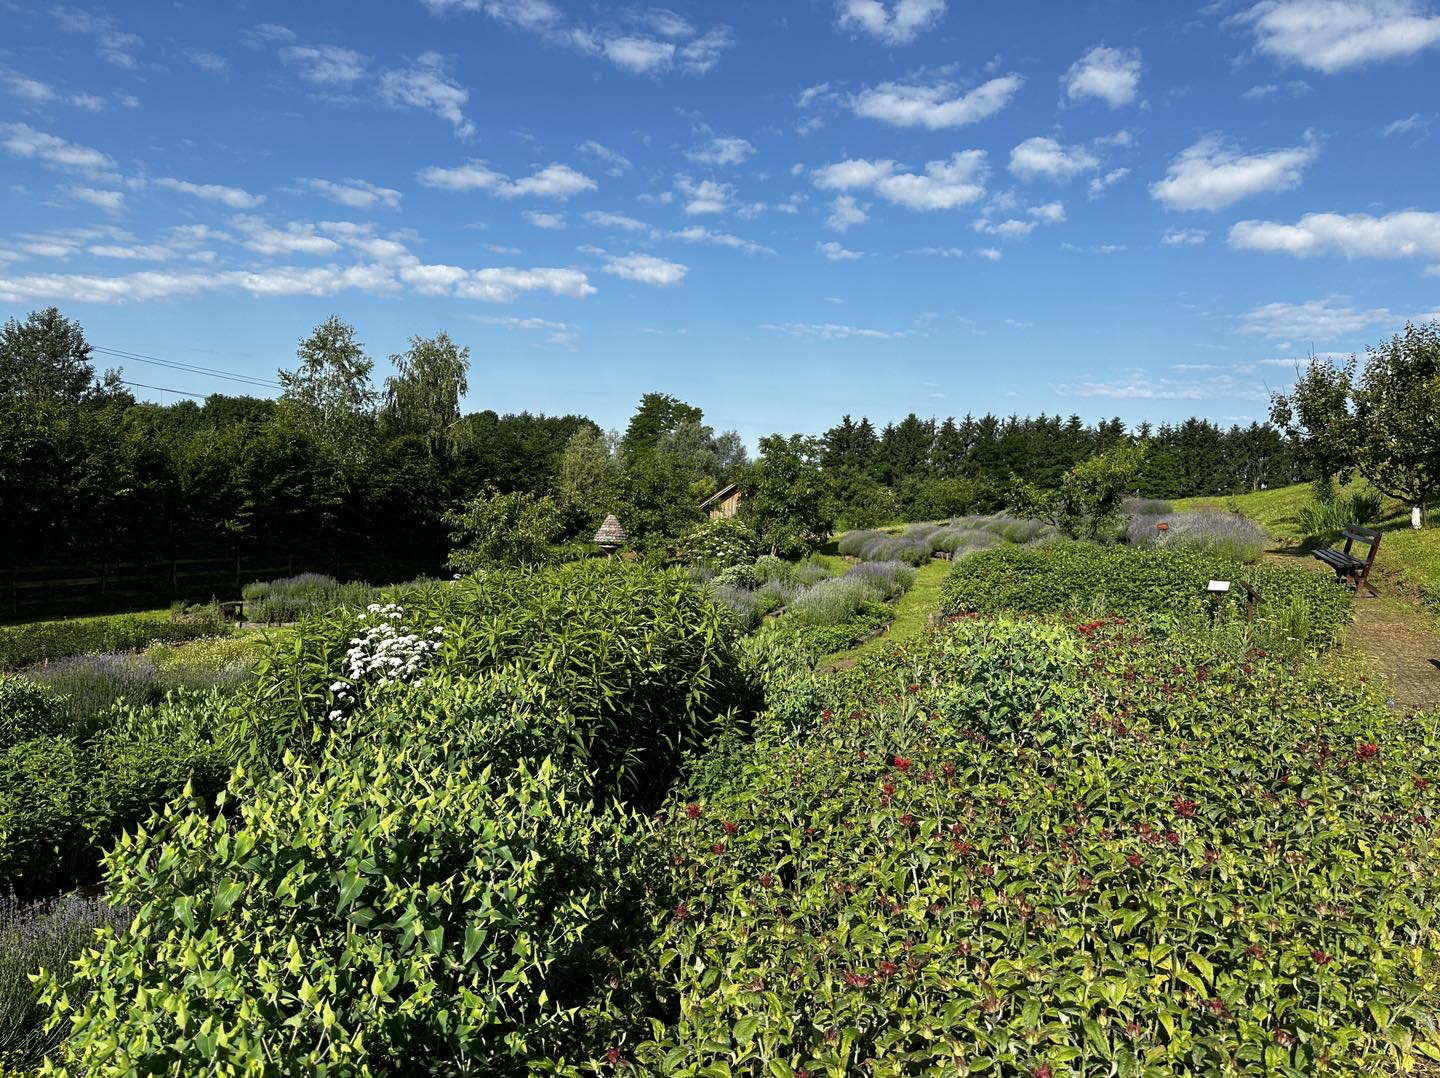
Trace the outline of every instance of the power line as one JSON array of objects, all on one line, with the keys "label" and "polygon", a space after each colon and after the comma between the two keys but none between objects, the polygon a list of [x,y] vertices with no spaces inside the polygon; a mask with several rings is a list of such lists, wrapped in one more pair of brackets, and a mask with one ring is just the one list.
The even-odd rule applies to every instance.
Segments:
[{"label": "power line", "polygon": [[161,359],[157,357],[100,346],[93,346],[94,351],[113,358],[136,361],[194,374],[202,374],[265,388],[281,388],[279,383],[255,377],[228,371]]},{"label": "power line", "polygon": [[183,395],[203,400],[207,399],[207,395],[165,387],[156,386],[119,379],[120,384],[136,388],[140,388]]}]

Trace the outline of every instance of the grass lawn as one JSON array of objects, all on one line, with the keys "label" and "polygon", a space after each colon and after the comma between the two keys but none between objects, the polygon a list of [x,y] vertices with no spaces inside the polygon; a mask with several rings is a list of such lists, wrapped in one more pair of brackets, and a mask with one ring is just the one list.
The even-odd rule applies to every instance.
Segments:
[{"label": "grass lawn", "polygon": [[854,648],[828,656],[822,665],[826,668],[849,664],[894,644],[917,636],[925,630],[929,615],[938,609],[941,586],[952,566],[951,562],[934,559],[918,569],[914,585],[896,602],[894,618],[885,633]]}]

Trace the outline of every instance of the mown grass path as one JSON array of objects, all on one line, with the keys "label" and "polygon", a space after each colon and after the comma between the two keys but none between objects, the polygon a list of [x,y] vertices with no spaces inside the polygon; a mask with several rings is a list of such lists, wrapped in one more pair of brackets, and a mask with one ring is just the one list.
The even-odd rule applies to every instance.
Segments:
[{"label": "mown grass path", "polygon": [[850,649],[830,655],[821,664],[821,671],[827,673],[848,668],[864,658],[885,648],[918,636],[927,628],[930,614],[938,610],[941,586],[953,565],[950,561],[934,559],[918,569],[914,585],[896,602],[894,618],[882,634]]}]

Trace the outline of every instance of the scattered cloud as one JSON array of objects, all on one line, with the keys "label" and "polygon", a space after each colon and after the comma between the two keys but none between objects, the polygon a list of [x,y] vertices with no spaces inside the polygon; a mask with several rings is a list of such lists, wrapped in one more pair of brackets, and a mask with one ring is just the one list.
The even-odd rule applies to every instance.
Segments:
[{"label": "scattered cloud", "polygon": [[1205,244],[1208,239],[1208,231],[1197,229],[1172,229],[1163,234],[1161,242],[1167,246],[1196,246]]},{"label": "scattered cloud", "polygon": [[1260,336],[1274,340],[1295,339],[1326,342],[1349,337],[1372,326],[1396,323],[1400,319],[1386,308],[1361,309],[1350,306],[1347,297],[1331,297],[1294,304],[1275,302],[1255,307],[1238,318],[1239,333]]},{"label": "scattered cloud", "polygon": [[1111,170],[1102,175],[1091,179],[1088,186],[1089,197],[1093,198],[1097,197],[1110,187],[1121,180],[1129,174],[1131,170],[1126,167],[1120,167]]},{"label": "scattered cloud", "polygon": [[676,187],[687,200],[684,210],[687,215],[717,214],[723,213],[728,209],[730,196],[732,191],[729,185],[707,180],[696,183],[689,177],[682,174],[676,178]]},{"label": "scattered cloud", "polygon": [[857,29],[887,44],[905,44],[913,41],[918,35],[936,25],[948,10],[946,0],[892,0],[888,3],[877,0],[837,0],[838,25],[843,29]]},{"label": "scattered cloud", "polygon": [[909,335],[904,331],[884,331],[831,323],[793,323],[763,324],[758,328],[795,337],[830,341],[854,338],[869,338],[882,339],[901,338]]},{"label": "scattered cloud", "polygon": [[577,145],[577,150],[600,161],[606,165],[608,174],[612,176],[620,176],[632,169],[632,163],[626,156],[594,140],[588,140]]},{"label": "scattered cloud", "polygon": [[1062,396],[1090,399],[1182,401],[1239,399],[1248,400],[1264,400],[1267,396],[1261,386],[1237,379],[1233,374],[1224,373],[1196,381],[1188,381],[1153,377],[1136,370],[1124,377],[1109,381],[1090,381],[1056,386],[1056,392]]},{"label": "scattered cloud", "polygon": [[1240,221],[1231,228],[1229,239],[1232,247],[1307,257],[1324,254],[1338,254],[1348,258],[1393,259],[1440,258],[1440,213],[1408,210],[1377,217],[1366,214],[1309,213],[1293,224],[1255,220]]},{"label": "scattered cloud", "polygon": [[732,137],[716,137],[687,151],[685,155],[689,160],[699,163],[717,166],[740,164],[754,154],[755,148],[747,139]]},{"label": "scattered cloud", "polygon": [[535,197],[549,198],[563,201],[583,192],[597,189],[596,181],[567,165],[553,163],[526,177],[515,179],[489,168],[483,161],[473,160],[466,164],[452,168],[428,167],[416,175],[423,186],[452,191],[483,190],[500,198]]},{"label": "scattered cloud", "polygon": [[1300,97],[1312,90],[1309,84],[1303,80],[1292,80],[1282,84],[1259,84],[1251,87],[1242,93],[1242,98],[1249,101],[1262,100],[1278,94],[1284,94],[1291,97]]},{"label": "scattered cloud", "polygon": [[70,186],[65,188],[65,192],[72,199],[95,206],[112,215],[118,215],[125,213],[125,194],[119,191],[98,189],[85,186]]},{"label": "scattered cloud", "polygon": [[980,248],[975,251],[976,255],[991,261],[998,261],[1002,259],[1003,254],[999,249],[991,247],[992,248]]},{"label": "scattered cloud", "polygon": [[604,211],[589,211],[584,214],[584,219],[589,223],[598,227],[617,229],[625,231],[638,232],[644,232],[649,229],[644,223],[634,218],[620,213]]},{"label": "scattered cloud", "polygon": [[41,132],[23,123],[0,124],[0,144],[12,155],[37,160],[56,167],[94,172],[113,168],[114,162],[109,156],[97,150],[66,141],[60,137]]},{"label": "scattered cloud", "polygon": [[1067,99],[1077,101],[1089,98],[1101,100],[1113,109],[1133,103],[1137,96],[1142,67],[1139,51],[1134,49],[1124,50],[1098,45],[1074,63],[1062,79]]},{"label": "scattered cloud", "polygon": [[1440,43],[1440,17],[1430,13],[1414,0],[1263,0],[1234,18],[1240,23],[1251,27],[1259,50],[1277,59],[1330,74],[1371,63],[1408,57]]},{"label": "scattered cloud", "polygon": [[865,208],[861,207],[852,195],[838,195],[832,203],[832,211],[825,223],[827,228],[835,231],[844,232],[851,226],[865,223],[869,218]]},{"label": "scattered cloud", "polygon": [[113,18],[94,14],[58,5],[51,11],[62,30],[92,37],[102,58],[115,66],[125,69],[133,69],[139,65],[134,53],[144,43],[138,35],[121,30]]},{"label": "scattered cloud", "polygon": [[995,114],[1007,105],[1024,81],[1021,76],[1012,74],[992,79],[963,94],[952,84],[943,82],[930,85],[906,84],[891,82],[863,90],[850,102],[855,115],[903,127],[918,126],[936,130],[972,124]]},{"label": "scattered cloud", "polygon": [[544,230],[555,231],[566,229],[566,221],[564,215],[560,214],[532,211],[525,211],[523,215],[533,226]]},{"label": "scattered cloud", "polygon": [[216,53],[202,50],[189,49],[185,50],[185,58],[198,68],[213,74],[224,74],[228,69],[228,61],[222,56]]},{"label": "scattered cloud", "polygon": [[431,112],[450,123],[457,138],[467,140],[475,135],[475,125],[465,117],[463,111],[469,100],[469,93],[449,75],[444,57],[434,51],[420,54],[413,67],[389,70],[382,75],[379,88],[382,101],[393,108],[416,108]]},{"label": "scattered cloud", "polygon": [[48,84],[11,69],[0,69],[0,81],[9,95],[32,104],[64,104],[90,111],[103,111],[106,107],[106,101],[97,95],[86,93],[61,93]]},{"label": "scattered cloud", "polygon": [[816,187],[827,190],[869,190],[887,201],[918,211],[950,209],[977,201],[984,196],[983,182],[986,172],[985,152],[980,149],[956,152],[949,159],[927,162],[923,173],[906,172],[893,160],[853,159],[829,165],[815,171],[814,180]]},{"label": "scattered cloud", "polygon": [[691,226],[686,228],[668,233],[670,237],[686,242],[733,248],[753,254],[774,254],[773,249],[728,233],[713,231],[700,226]]},{"label": "scattered cloud", "polygon": [[287,45],[278,50],[281,59],[295,68],[300,78],[315,85],[346,87],[351,86],[365,75],[366,57],[357,51],[333,45],[305,46]]},{"label": "scattered cloud", "polygon": [[233,209],[252,209],[260,205],[265,201],[264,196],[255,195],[238,187],[214,184],[199,184],[170,177],[164,177],[152,181],[154,186],[178,193],[187,194],[204,200],[218,203]]},{"label": "scattered cloud", "polygon": [[512,331],[545,333],[544,344],[573,349],[578,339],[573,327],[567,323],[535,317],[495,316],[472,316],[473,321],[483,324],[496,326]]},{"label": "scattered cloud", "polygon": [[833,241],[817,242],[817,249],[828,261],[854,261],[863,257],[862,253],[844,248],[840,243]]},{"label": "scattered cloud", "polygon": [[1389,137],[1417,132],[1428,135],[1431,119],[1416,113],[1408,117],[1390,122],[1382,130],[1382,134]]},{"label": "scattered cloud", "polygon": [[402,194],[397,190],[378,186],[367,181],[352,178],[339,181],[311,178],[303,181],[306,187],[313,193],[342,205],[355,209],[398,208]]},{"label": "scattered cloud", "polygon": [[662,287],[672,286],[680,283],[688,272],[688,266],[654,256],[633,253],[625,256],[609,256],[602,271],[625,279]]},{"label": "scattered cloud", "polygon": [[1203,137],[1175,158],[1170,165],[1166,177],[1150,186],[1152,196],[1169,208],[1183,211],[1200,210],[1218,211],[1253,195],[1293,189],[1302,182],[1304,169],[1318,157],[1318,145],[1311,139],[1303,146],[1245,155],[1216,135]]},{"label": "scattered cloud", "polygon": [[1083,146],[1064,146],[1053,138],[1040,136],[1026,139],[1011,150],[1009,169],[1011,173],[1026,181],[1042,178],[1065,182],[1084,172],[1097,169],[1101,163],[1099,157]]}]

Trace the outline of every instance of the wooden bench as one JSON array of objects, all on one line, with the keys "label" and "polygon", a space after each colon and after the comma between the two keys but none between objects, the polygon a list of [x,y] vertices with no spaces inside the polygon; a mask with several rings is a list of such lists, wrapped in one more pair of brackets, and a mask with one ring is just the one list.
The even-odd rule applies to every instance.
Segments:
[{"label": "wooden bench", "polygon": [[[1313,552],[1315,557],[1331,567],[1339,580],[1353,586],[1358,597],[1361,587],[1367,588],[1377,598],[1380,594],[1368,578],[1377,554],[1381,536],[1379,532],[1354,525],[1347,525],[1344,529],[1345,542],[1343,549],[1323,548]],[[1368,556],[1363,560],[1352,553],[1352,546],[1357,542],[1369,545]]]}]

